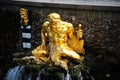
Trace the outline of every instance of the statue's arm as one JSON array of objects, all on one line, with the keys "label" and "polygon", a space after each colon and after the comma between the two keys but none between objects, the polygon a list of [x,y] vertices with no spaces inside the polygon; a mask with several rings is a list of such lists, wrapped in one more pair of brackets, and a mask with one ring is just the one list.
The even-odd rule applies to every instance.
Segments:
[{"label": "statue's arm", "polygon": [[42,28],[41,33],[41,37],[42,41],[41,45],[45,45],[46,43],[46,38],[44,30]]},{"label": "statue's arm", "polygon": [[46,31],[47,27],[46,29],[47,25],[46,27],[46,22],[45,22],[42,27],[41,32],[41,41],[42,41],[41,45],[36,48],[32,51],[32,55],[39,59],[41,59],[42,54],[47,54],[47,52],[46,47],[47,49],[46,42],[46,37],[47,37],[46,33],[48,33]]},{"label": "statue's arm", "polygon": [[45,46],[46,44],[47,33],[48,23],[49,22],[45,22],[42,27],[41,34],[42,44],[41,45]]}]

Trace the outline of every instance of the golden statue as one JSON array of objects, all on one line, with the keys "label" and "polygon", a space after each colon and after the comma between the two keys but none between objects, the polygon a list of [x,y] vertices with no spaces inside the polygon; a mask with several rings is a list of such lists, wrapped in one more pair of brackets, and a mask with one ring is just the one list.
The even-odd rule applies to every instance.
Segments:
[{"label": "golden statue", "polygon": [[21,25],[26,26],[28,25],[28,20],[29,22],[28,15],[28,10],[24,8],[20,8],[19,13],[20,11],[21,21]]},{"label": "golden statue", "polygon": [[[83,50],[84,50],[83,48],[84,40],[81,39],[81,40],[77,38],[82,38],[80,31],[77,34],[77,37],[73,35],[74,29],[73,25],[72,24],[61,20],[61,16],[57,13],[51,13],[47,16],[48,20],[49,21],[44,22],[43,26],[42,27],[41,33],[42,39],[42,44],[32,51],[32,55],[37,59],[42,61],[47,62],[51,61],[54,65],[59,66],[65,69],[66,70],[68,70],[68,63],[70,60],[81,61],[82,61],[84,57],[80,56],[81,52],[82,54],[84,53]],[[49,40],[49,44],[46,43],[47,40]],[[78,29],[80,30],[80,28]],[[80,53],[77,53],[78,52]]]},{"label": "golden statue", "polygon": [[84,45],[84,40],[81,38],[83,38],[83,34],[82,25],[80,24],[77,25],[79,26],[75,28],[78,30],[74,31],[75,32],[75,36],[72,36],[74,37],[70,40],[69,45],[73,50],[79,54],[85,54],[85,51],[83,47]]}]

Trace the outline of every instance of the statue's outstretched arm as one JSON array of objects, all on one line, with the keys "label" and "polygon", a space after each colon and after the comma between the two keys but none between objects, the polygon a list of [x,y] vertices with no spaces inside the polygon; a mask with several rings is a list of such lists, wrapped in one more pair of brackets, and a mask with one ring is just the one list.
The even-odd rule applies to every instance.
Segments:
[{"label": "statue's outstretched arm", "polygon": [[36,48],[32,51],[32,55],[38,60],[41,60],[45,62],[48,60],[46,56],[48,55],[48,52],[46,42],[46,36],[47,38],[46,31],[44,25],[43,26],[43,27],[41,31],[41,41],[42,41],[41,45]]},{"label": "statue's outstretched arm", "polygon": [[46,34],[43,30],[42,28],[41,33],[41,37],[42,41],[41,45],[44,45],[45,47],[46,43],[46,39],[47,35]]},{"label": "statue's outstretched arm", "polygon": [[41,34],[41,40],[42,42],[40,46],[42,47],[40,48],[45,48],[46,47],[47,35],[48,22],[45,22],[42,27]]}]

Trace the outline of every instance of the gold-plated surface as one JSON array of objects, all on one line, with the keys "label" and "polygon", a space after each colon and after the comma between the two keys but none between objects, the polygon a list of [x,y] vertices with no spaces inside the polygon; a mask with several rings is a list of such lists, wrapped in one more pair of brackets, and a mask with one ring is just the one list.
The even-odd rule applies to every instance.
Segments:
[{"label": "gold-plated surface", "polygon": [[69,45],[73,50],[79,54],[85,54],[85,51],[83,47],[84,45],[84,40],[82,39],[83,35],[82,25],[81,24],[77,24],[79,25],[75,28],[78,30],[74,31],[75,35],[76,36],[72,36],[74,37],[70,40]]},{"label": "gold-plated surface", "polygon": [[20,8],[19,10],[21,18],[21,25],[23,26],[27,26],[28,24],[29,19],[28,18],[28,10],[24,8]]},{"label": "gold-plated surface", "polygon": [[[79,55],[82,53],[84,53],[84,51],[82,50],[84,50],[83,46],[84,44],[84,40],[82,38],[82,31],[80,27],[78,27],[77,37],[73,35],[74,29],[73,25],[72,24],[61,20],[61,16],[57,13],[51,13],[47,16],[48,20],[47,18],[48,21],[44,22],[41,32],[42,40],[42,44],[32,51],[32,55],[36,57],[38,59],[45,62],[51,61],[54,65],[59,66],[65,69],[66,70],[68,70],[68,63],[70,60],[81,61],[83,60],[83,57]],[[47,46],[46,42],[47,38],[49,40],[49,44]]]}]

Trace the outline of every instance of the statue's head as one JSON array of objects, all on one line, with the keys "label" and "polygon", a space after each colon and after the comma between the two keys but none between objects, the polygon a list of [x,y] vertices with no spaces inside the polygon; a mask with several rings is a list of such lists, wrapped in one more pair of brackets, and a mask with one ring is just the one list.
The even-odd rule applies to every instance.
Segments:
[{"label": "statue's head", "polygon": [[57,13],[50,13],[47,17],[49,21],[56,22],[56,21],[60,21],[61,20],[61,16]]},{"label": "statue's head", "polygon": [[78,29],[81,29],[82,28],[82,24],[78,24]]},{"label": "statue's head", "polygon": [[24,8],[20,8],[19,10],[22,22],[21,23],[21,24],[26,26],[27,24],[28,26],[28,10]]}]

